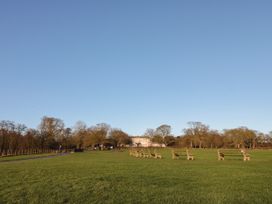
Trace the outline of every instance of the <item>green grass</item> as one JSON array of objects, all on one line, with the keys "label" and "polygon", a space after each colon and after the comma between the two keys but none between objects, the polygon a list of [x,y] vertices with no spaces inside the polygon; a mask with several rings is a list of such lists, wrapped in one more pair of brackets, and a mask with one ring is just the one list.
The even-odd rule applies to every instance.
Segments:
[{"label": "green grass", "polygon": [[0,157],[0,163],[3,162],[14,161],[18,161],[32,159],[46,157],[56,155],[56,153],[45,153],[41,154],[37,154],[27,155],[14,156],[10,156]]},{"label": "green grass", "polygon": [[13,162],[0,162],[0,203],[227,203],[271,203],[272,187],[272,151],[266,150],[257,150],[250,152],[252,161],[248,162],[241,161],[241,158],[228,158],[224,161],[217,161],[217,155],[216,150],[194,150],[192,153],[196,156],[196,161],[178,160],[171,160],[170,149],[160,150],[165,159],[143,159],[130,157],[127,152],[121,152],[113,151],[77,153],[66,156],[45,159],[29,160],[25,160]]}]

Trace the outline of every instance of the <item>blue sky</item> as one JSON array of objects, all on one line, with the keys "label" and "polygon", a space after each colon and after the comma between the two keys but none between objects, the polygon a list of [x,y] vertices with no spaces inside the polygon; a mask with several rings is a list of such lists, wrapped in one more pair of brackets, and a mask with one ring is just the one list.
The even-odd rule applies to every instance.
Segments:
[{"label": "blue sky", "polygon": [[122,129],[133,135],[143,134],[146,128],[155,128],[164,123],[172,125],[174,134],[180,134],[188,121],[201,121],[216,129],[232,128],[242,126],[266,132],[272,131],[272,93],[272,36],[272,5],[271,1],[232,0],[228,1],[186,1],[133,0],[113,1],[100,0],[94,1],[70,1],[66,0],[30,1],[0,1],[0,119],[12,120],[23,123],[30,127],[37,127],[43,115],[62,118],[67,126],[73,126],[76,121],[81,120],[90,125],[105,122]]}]

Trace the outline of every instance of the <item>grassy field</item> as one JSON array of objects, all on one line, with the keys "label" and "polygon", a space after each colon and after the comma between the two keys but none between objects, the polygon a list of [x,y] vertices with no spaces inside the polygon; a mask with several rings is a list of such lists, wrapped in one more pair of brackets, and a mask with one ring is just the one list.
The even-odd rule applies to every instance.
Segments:
[{"label": "grassy field", "polygon": [[25,160],[10,162],[0,162],[0,203],[227,203],[272,203],[272,151],[268,150],[255,150],[250,152],[252,161],[246,162],[236,159],[227,159],[224,161],[217,161],[217,155],[216,150],[192,150],[196,158],[196,161],[178,160],[172,160],[170,150],[168,149],[159,150],[164,157],[163,159],[142,159],[128,156],[128,152],[112,151],[77,153],[59,157],[30,160]]},{"label": "grassy field", "polygon": [[27,155],[14,156],[10,156],[0,157],[0,163],[3,162],[19,161],[23,160],[27,160],[37,158],[45,158],[47,157],[56,155],[56,153],[45,153],[41,154],[37,154]]}]

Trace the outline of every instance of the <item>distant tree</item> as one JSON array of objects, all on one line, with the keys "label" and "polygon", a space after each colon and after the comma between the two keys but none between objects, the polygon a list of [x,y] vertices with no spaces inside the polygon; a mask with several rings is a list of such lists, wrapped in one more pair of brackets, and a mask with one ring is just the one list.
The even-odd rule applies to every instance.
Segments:
[{"label": "distant tree", "polygon": [[156,135],[156,131],[153,129],[149,128],[145,131],[144,136],[152,138],[153,137]]},{"label": "distant tree", "polygon": [[163,137],[159,135],[156,135],[152,137],[151,140],[153,143],[156,143],[162,146],[164,143],[164,138]]},{"label": "distant tree", "polygon": [[110,125],[109,125],[105,123],[100,123],[95,126],[88,128],[87,132],[88,132],[85,138],[84,139],[84,146],[87,147],[94,147],[96,145],[102,145],[108,136],[109,136],[110,128],[111,130]]},{"label": "distant tree", "polygon": [[84,148],[84,142],[86,138],[88,135],[87,126],[84,122],[80,121],[79,121],[75,124],[73,134],[73,140],[76,145],[77,148]]},{"label": "distant tree", "polygon": [[269,146],[269,135],[267,134],[265,134],[261,132],[257,132],[256,135],[256,146],[261,147],[265,147]]},{"label": "distant tree", "polygon": [[23,149],[23,137],[25,133],[26,127],[26,126],[21,124],[17,124],[12,121],[0,121],[0,155],[17,154]]},{"label": "distant tree", "polygon": [[109,135],[111,128],[111,126],[109,124],[105,123],[99,123],[94,127],[97,131],[101,131],[101,133],[105,133],[107,135],[103,135],[106,137]]},{"label": "distant tree", "polygon": [[181,135],[183,136],[178,137],[176,142],[177,146],[184,147],[191,147],[192,143],[192,139],[191,136],[185,135]]},{"label": "distant tree", "polygon": [[70,128],[65,128],[63,133],[62,144],[61,142],[62,149],[67,149],[65,150],[70,149],[76,147],[76,146],[73,139],[72,134],[72,129]]},{"label": "distant tree", "polygon": [[163,139],[163,144],[164,142],[165,146],[174,146],[176,142],[176,138],[173,136],[165,136]]},{"label": "distant tree", "polygon": [[110,135],[110,139],[111,137],[112,141],[114,141],[115,146],[120,147],[131,143],[131,139],[128,135],[128,134],[119,129],[112,129]]},{"label": "distant tree", "polygon": [[64,125],[63,121],[57,118],[44,116],[39,126],[39,128],[42,140],[41,139],[42,144],[42,148],[56,149],[58,148],[62,138],[63,138]]},{"label": "distant tree", "polygon": [[256,144],[256,140],[257,136],[256,131],[248,129],[247,127],[239,127],[239,128],[224,130],[224,140],[226,144],[228,140],[228,144],[233,146],[237,148],[243,148],[241,147],[251,148],[255,148]]},{"label": "distant tree", "polygon": [[219,148],[223,146],[223,139],[221,135],[218,131],[214,130],[210,130],[207,132],[207,136],[204,138],[203,145],[204,147],[209,148]]},{"label": "distant tree", "polygon": [[35,149],[40,149],[39,142],[39,131],[34,129],[27,129],[27,131],[24,137],[24,146],[27,152],[29,153],[33,153]]},{"label": "distant tree", "polygon": [[175,141],[175,139],[171,134],[171,126],[166,124],[162,124],[164,125],[161,125],[154,130],[155,129],[147,129],[143,136],[145,136],[149,137],[153,143],[156,143],[161,145],[162,146],[163,144],[167,146],[172,145],[174,145]]},{"label": "distant tree", "polygon": [[189,128],[184,129],[185,136],[189,137],[191,140],[191,147],[197,147],[202,148],[203,144],[207,137],[209,132],[209,126],[206,125],[200,122],[188,122]]},{"label": "distant tree", "polygon": [[162,125],[157,128],[156,127],[155,135],[159,135],[163,137],[170,136],[171,134],[171,126],[166,124],[164,124]]}]

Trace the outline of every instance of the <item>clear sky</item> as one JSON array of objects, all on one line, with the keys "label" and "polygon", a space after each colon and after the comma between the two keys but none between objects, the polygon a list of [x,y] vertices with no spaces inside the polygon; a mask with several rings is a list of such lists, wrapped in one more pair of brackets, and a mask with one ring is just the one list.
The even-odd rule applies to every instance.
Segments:
[{"label": "clear sky", "polygon": [[165,123],[172,126],[174,134],[180,134],[188,121],[201,121],[216,129],[232,128],[242,126],[266,132],[272,129],[272,1],[256,0],[230,0],[226,1],[192,0],[123,0],[105,1],[62,0],[30,1],[13,0],[0,2],[0,120],[11,120],[25,124],[29,127],[37,127],[43,115],[62,118],[67,126],[73,126],[76,121],[81,120],[91,125],[103,122],[122,129],[132,135],[143,134],[146,128],[154,128]]}]

